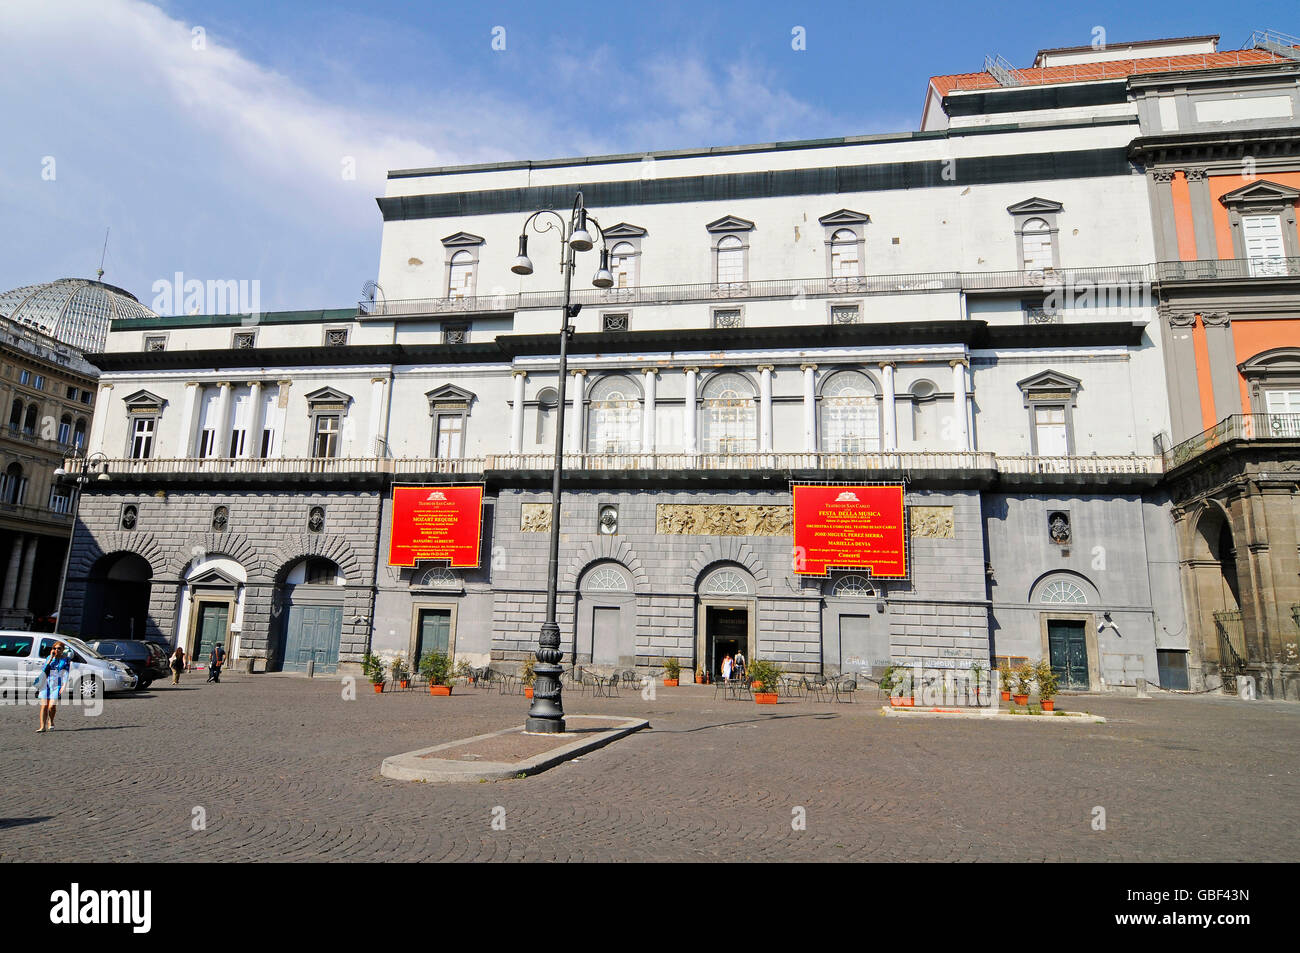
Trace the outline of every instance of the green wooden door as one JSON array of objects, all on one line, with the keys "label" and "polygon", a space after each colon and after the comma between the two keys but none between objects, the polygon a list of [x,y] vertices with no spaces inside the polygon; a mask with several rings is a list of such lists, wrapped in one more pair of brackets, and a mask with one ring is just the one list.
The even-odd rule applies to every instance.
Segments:
[{"label": "green wooden door", "polygon": [[200,602],[198,607],[199,617],[197,625],[197,643],[194,658],[196,664],[206,664],[213,647],[219,643],[225,649],[228,626],[229,605],[226,603]]},{"label": "green wooden door", "polygon": [[414,661],[417,667],[424,656],[432,652],[438,652],[449,655],[451,609],[420,609],[417,625],[417,641]]},{"label": "green wooden door", "polygon": [[315,671],[319,673],[330,673],[337,670],[339,647],[341,639],[342,607],[291,605],[288,617],[282,671],[305,671],[309,661],[316,661]]},{"label": "green wooden door", "polygon": [[1050,663],[1059,680],[1059,687],[1068,690],[1089,690],[1088,660],[1085,633],[1085,623],[1081,621],[1048,619],[1048,634]]}]

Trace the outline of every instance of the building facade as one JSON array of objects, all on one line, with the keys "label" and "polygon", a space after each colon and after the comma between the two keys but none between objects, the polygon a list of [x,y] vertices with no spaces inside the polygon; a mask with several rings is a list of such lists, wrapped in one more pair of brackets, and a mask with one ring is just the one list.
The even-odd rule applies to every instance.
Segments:
[{"label": "building facade", "polygon": [[[1052,50],[1007,86],[993,72],[934,78],[922,132],[748,147],[391,172],[376,293],[358,307],[338,311],[136,319],[112,325],[90,448],[109,455],[112,482],[88,488],[69,578],[68,623],[94,628],[109,597],[159,637],[198,649],[225,640],[235,656],[286,670],[356,663],[365,649],[418,655],[436,646],[475,663],[515,664],[532,651],[544,613],[561,308],[558,236],[531,234],[535,276],[510,273],[524,219],[536,208],[568,209],[580,191],[608,252],[613,288],[587,288],[581,255],[568,365],[559,603],[566,660],[599,667],[657,669],[667,655],[707,670],[736,648],[802,672],[874,671],[899,662],[961,668],[999,658],[1052,658],[1068,688],[1198,687],[1205,671],[1196,621],[1186,613],[1185,489],[1165,477],[1168,454],[1193,418],[1170,416],[1187,346],[1170,331],[1171,301],[1211,287],[1172,273],[1159,188],[1168,162],[1152,151],[1150,120],[1197,109],[1151,103],[1149,89],[1187,89],[1221,68],[1194,39],[1146,49],[1166,70],[1108,60],[1101,79],[1079,80],[1077,55]],[[903,581],[848,570],[813,579],[795,571],[790,485],[904,481],[911,570]],[[486,496],[478,567],[392,565],[393,486],[483,484]],[[1285,75],[1284,55],[1253,49],[1234,59],[1242,76]],[[1206,308],[1190,297],[1175,313]]]}]

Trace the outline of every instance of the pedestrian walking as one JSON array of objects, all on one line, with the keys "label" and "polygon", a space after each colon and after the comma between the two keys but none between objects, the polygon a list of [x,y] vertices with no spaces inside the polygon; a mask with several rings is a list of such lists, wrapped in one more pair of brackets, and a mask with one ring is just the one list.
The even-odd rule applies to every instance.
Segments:
[{"label": "pedestrian walking", "polygon": [[733,662],[733,670],[738,679],[744,679],[746,670],[746,659],[742,651],[738,651]]},{"label": "pedestrian walking", "polygon": [[729,654],[723,657],[721,671],[722,677],[725,682],[730,680],[733,668],[733,659]]},{"label": "pedestrian walking", "polygon": [[170,666],[172,673],[172,685],[179,685],[180,677],[186,666],[186,654],[183,648],[178,645],[175,650],[170,659]]},{"label": "pedestrian walking", "polygon": [[209,657],[209,670],[208,681],[219,683],[221,671],[225,658],[224,648],[220,644],[214,645]]},{"label": "pedestrian walking", "polygon": [[39,709],[39,721],[38,734],[53,729],[58,699],[70,674],[70,661],[61,642],[56,642],[51,649],[50,653],[35,683],[38,687]]}]

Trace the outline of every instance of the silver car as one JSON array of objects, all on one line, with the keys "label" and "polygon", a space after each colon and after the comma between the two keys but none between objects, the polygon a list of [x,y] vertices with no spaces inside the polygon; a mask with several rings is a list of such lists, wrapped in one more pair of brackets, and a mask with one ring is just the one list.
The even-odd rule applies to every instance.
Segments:
[{"label": "silver car", "polygon": [[137,678],[123,663],[105,658],[76,637],[21,631],[0,630],[0,679],[17,682],[19,686],[28,685],[38,676],[55,642],[61,642],[69,648],[70,673],[67,683],[68,689],[84,699],[100,697],[107,692],[129,691],[135,687]]}]

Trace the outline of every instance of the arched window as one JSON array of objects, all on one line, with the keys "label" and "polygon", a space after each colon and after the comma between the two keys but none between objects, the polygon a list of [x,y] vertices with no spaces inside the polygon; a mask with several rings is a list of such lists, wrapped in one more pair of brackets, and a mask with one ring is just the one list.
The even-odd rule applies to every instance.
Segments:
[{"label": "arched window", "polygon": [[80,448],[84,446],[87,426],[87,422],[85,418],[78,418],[75,424],[73,438],[74,447]]},{"label": "arched window", "polygon": [[701,444],[705,454],[753,453],[756,449],[757,420],[753,385],[743,375],[728,372],[714,375],[706,383],[703,389],[701,407]]},{"label": "arched window", "polygon": [[293,566],[286,575],[286,585],[343,585],[345,581],[338,565],[328,558],[314,556],[302,559]]},{"label": "arched window", "polygon": [[1041,218],[1033,218],[1024,222],[1022,229],[1023,251],[1024,260],[1023,267],[1026,271],[1039,271],[1053,267],[1052,235],[1048,222]]},{"label": "arched window", "polygon": [[831,240],[831,278],[853,278],[861,275],[858,236],[850,229],[839,229],[833,233]]},{"label": "arched window", "polygon": [[1062,579],[1058,579],[1048,582],[1041,592],[1039,601],[1043,603],[1087,604],[1087,597],[1085,591],[1078,584]]},{"label": "arched window", "polygon": [[35,435],[38,421],[38,407],[34,402],[28,405],[24,419],[23,429],[26,434]]},{"label": "arched window", "polygon": [[0,480],[0,500],[8,504],[19,504],[23,502],[27,481],[24,475],[22,466],[16,462],[12,462],[6,469],[3,476]]},{"label": "arched window", "polygon": [[65,414],[61,417],[58,430],[57,439],[60,444],[68,445],[71,441],[72,433],[72,418],[70,414]]},{"label": "arched window", "polygon": [[555,414],[558,407],[558,392],[555,388],[547,387],[539,391],[536,398],[537,408],[536,442],[544,447],[554,444],[555,432],[554,426]]},{"label": "arched window", "polygon": [[473,255],[468,251],[462,250],[455,253],[450,260],[448,298],[462,298],[472,295],[473,263]]},{"label": "arched window", "polygon": [[610,258],[610,267],[614,283],[613,287],[618,289],[635,287],[638,282],[638,259],[632,244],[628,242],[619,242],[612,247]]},{"label": "arched window", "polygon": [[16,398],[13,402],[9,424],[10,428],[16,430],[21,429],[24,406],[23,400]]},{"label": "arched window", "polygon": [[839,371],[830,376],[823,387],[820,410],[821,418],[821,447],[827,453],[853,453],[872,452],[880,449],[879,412],[873,383],[866,375],[855,371]]},{"label": "arched window", "polygon": [[635,453],[639,451],[642,424],[640,392],[633,381],[624,376],[610,376],[599,379],[591,388],[588,409],[588,453]]},{"label": "arched window", "polygon": [[719,239],[716,246],[717,252],[717,283],[722,284],[743,282],[745,278],[744,246],[742,240],[734,235],[726,235]]},{"label": "arched window", "polygon": [[750,588],[745,576],[734,568],[721,568],[712,573],[699,588],[702,595],[726,595],[749,594]]},{"label": "arched window", "polygon": [[851,574],[840,577],[833,585],[833,595],[842,598],[874,598],[876,594],[875,590],[867,578],[857,574]]},{"label": "arched window", "polygon": [[630,592],[631,588],[628,580],[622,569],[612,564],[602,564],[591,569],[585,576],[583,580],[582,589],[589,592]]},{"label": "arched window", "polygon": [[421,586],[433,588],[451,589],[460,588],[460,580],[455,572],[445,567],[434,567],[425,574],[420,581]]}]

